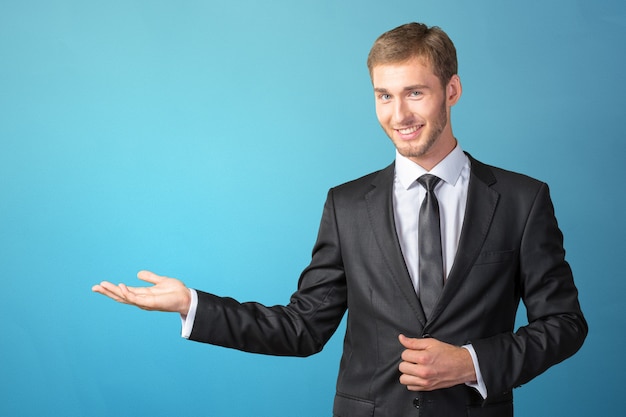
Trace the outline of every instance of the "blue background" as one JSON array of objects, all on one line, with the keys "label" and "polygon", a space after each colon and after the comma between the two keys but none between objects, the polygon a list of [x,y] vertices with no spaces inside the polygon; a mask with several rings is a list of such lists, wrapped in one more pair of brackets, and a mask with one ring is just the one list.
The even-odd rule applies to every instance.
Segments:
[{"label": "blue background", "polygon": [[136,284],[135,273],[144,268],[183,279],[187,285],[224,295],[271,304],[286,302],[310,256],[327,188],[388,165],[394,157],[394,149],[377,124],[365,58],[376,36],[407,21],[421,21],[446,29],[458,48],[464,95],[453,111],[453,130],[465,149],[483,161],[524,172],[549,183],[590,330],[587,342],[576,356],[516,391],[517,416],[609,416],[623,413],[626,280],[623,267],[625,222],[624,67],[626,59],[626,7],[624,1],[416,1],[171,1],[0,1],[0,416],[330,416],[342,339],[341,328],[321,354],[306,359],[265,357],[189,342],[179,337],[180,321],[177,315],[147,312],[117,304],[90,291],[92,285],[105,279]]}]

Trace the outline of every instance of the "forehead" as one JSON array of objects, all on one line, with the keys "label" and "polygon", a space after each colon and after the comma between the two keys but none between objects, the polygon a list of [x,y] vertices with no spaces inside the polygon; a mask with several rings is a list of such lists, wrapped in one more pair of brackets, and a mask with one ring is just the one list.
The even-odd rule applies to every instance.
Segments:
[{"label": "forehead", "polygon": [[380,64],[373,67],[371,77],[374,88],[379,89],[384,89],[403,88],[409,85],[414,85],[433,86],[439,83],[439,79],[434,72],[431,64],[426,60],[422,58],[413,58],[406,61],[396,63]]}]

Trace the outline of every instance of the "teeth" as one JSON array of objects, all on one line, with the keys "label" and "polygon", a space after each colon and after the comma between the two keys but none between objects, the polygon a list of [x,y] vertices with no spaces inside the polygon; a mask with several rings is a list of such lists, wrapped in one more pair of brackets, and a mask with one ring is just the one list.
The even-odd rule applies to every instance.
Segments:
[{"label": "teeth", "polygon": [[417,126],[413,126],[408,128],[402,129],[397,130],[402,134],[410,134],[418,130],[420,128]]}]

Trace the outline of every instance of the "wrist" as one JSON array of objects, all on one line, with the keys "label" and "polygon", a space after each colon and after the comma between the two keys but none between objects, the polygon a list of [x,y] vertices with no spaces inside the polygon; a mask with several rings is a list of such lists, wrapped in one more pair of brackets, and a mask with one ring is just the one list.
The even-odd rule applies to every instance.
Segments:
[{"label": "wrist", "polygon": [[185,317],[188,315],[191,305],[191,291],[188,287],[184,287],[184,291],[182,291],[181,302],[178,311],[179,312],[181,316]]}]

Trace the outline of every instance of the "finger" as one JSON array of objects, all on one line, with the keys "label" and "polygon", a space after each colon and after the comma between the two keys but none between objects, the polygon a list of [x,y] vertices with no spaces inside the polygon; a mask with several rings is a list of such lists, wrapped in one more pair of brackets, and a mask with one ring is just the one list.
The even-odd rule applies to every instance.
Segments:
[{"label": "finger", "polygon": [[419,365],[413,362],[410,362],[404,361],[399,364],[398,368],[401,373],[405,375],[419,376],[418,371],[419,373]]},{"label": "finger", "polygon": [[144,296],[145,296],[145,294],[141,294],[141,291],[137,291],[137,290],[141,290],[145,288],[139,288],[129,287],[122,283],[119,286],[123,298],[134,304],[136,304],[138,300],[139,299]]},{"label": "finger", "polygon": [[127,287],[124,283],[119,285],[123,297],[126,303],[136,306],[142,309],[148,310],[152,310],[156,307],[154,305],[155,299],[154,294],[142,287],[137,288],[131,287]]},{"label": "finger", "polygon": [[122,293],[120,287],[116,285],[106,281],[102,281],[104,282],[101,282],[100,286],[105,292],[110,294],[114,294],[118,297],[122,297]]},{"label": "finger", "polygon": [[99,292],[105,288],[103,288],[107,283],[109,284],[111,284],[106,281],[102,281],[102,282],[93,286],[92,287],[92,291],[97,292]]},{"label": "finger", "polygon": [[399,340],[400,342],[405,348],[415,350],[422,350],[426,349],[427,342],[426,344],[425,339],[411,338],[407,337],[402,334],[399,335]]},{"label": "finger", "polygon": [[154,293],[154,286],[148,287],[131,287],[124,285],[126,284],[121,283],[119,286],[121,291],[125,295],[129,294],[127,293],[131,293],[134,295],[138,296],[142,296],[153,295]]},{"label": "finger", "polygon": [[122,297],[120,292],[117,291],[117,287],[115,286],[110,287],[116,289],[116,291],[111,291],[108,286],[100,284],[101,285],[96,285],[92,287],[93,291],[108,297],[118,302],[122,303],[127,304],[126,300]]},{"label": "finger", "polygon": [[142,302],[139,298],[130,288],[123,284],[120,284],[121,297],[124,301],[123,302],[127,304],[133,305],[138,307],[143,308]]},{"label": "finger", "polygon": [[409,390],[416,391],[429,391],[437,388],[437,380],[436,375],[427,367],[411,363],[404,362],[399,367],[400,373],[401,371],[400,382],[404,385],[406,385]]},{"label": "finger", "polygon": [[165,277],[160,276],[150,271],[143,270],[139,272],[138,271],[137,277],[141,280],[152,283],[153,284],[157,284],[165,279]]},{"label": "finger", "polygon": [[408,374],[402,373],[399,379],[399,382],[407,387],[408,390],[413,391],[421,391],[426,390],[426,381],[416,376]]},{"label": "finger", "polygon": [[407,363],[415,364],[419,364],[423,362],[424,360],[424,351],[412,349],[405,349],[401,354],[401,359]]}]

